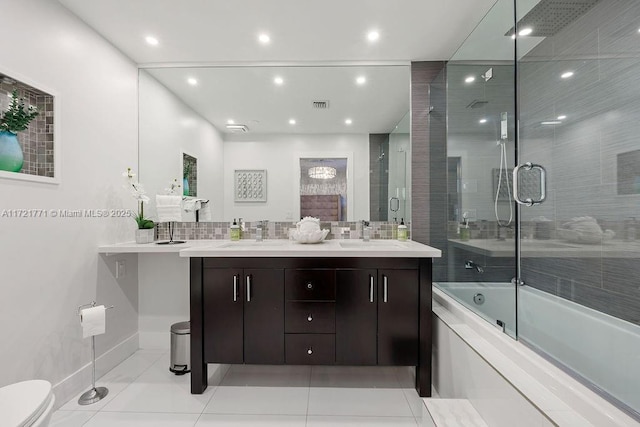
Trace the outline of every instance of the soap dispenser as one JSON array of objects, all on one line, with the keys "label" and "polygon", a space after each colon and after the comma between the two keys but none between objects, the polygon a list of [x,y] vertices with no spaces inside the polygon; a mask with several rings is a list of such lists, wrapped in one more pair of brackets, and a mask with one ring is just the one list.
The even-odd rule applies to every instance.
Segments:
[{"label": "soap dispenser", "polygon": [[239,241],[240,239],[240,228],[236,221],[235,217],[232,224],[230,227],[230,240],[233,241]]},{"label": "soap dispenser", "polygon": [[397,239],[400,241],[406,241],[408,236],[408,229],[404,222],[403,218],[402,218],[397,230]]}]

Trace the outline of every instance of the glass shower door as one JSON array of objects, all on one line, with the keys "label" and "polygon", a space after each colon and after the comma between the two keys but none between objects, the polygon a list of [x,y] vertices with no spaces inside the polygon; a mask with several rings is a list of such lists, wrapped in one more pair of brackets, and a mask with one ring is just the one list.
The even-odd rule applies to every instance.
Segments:
[{"label": "glass shower door", "polygon": [[638,79],[640,72],[640,3],[632,0],[566,2],[564,9],[553,9],[550,1],[517,0],[517,53],[519,114],[518,163],[540,165],[546,169],[522,167],[517,180],[522,201],[544,197],[543,203],[519,207],[519,272],[524,285],[518,287],[518,339],[565,367],[576,376],[637,416],[640,411],[640,365],[636,356],[640,353],[640,268],[640,230],[636,218],[640,216],[640,85]]},{"label": "glass shower door", "polygon": [[506,34],[513,25],[513,0],[499,0],[449,61],[446,68],[447,151],[447,205],[447,240],[443,258],[437,262],[446,263],[446,269],[434,262],[434,280],[439,287],[494,325],[499,325],[514,338],[516,330],[516,290],[512,280],[516,275],[515,263],[516,231],[515,209],[512,194],[512,175],[515,152],[515,89],[514,40]]}]

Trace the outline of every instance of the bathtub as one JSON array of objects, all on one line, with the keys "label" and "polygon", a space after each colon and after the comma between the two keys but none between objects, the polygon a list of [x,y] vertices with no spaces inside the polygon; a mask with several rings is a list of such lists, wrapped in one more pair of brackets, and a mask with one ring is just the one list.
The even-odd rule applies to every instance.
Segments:
[{"label": "bathtub", "polygon": [[[525,285],[518,288],[518,339],[550,359],[600,392],[631,412],[640,413],[640,326],[619,319]],[[434,285],[495,326],[497,319],[506,322],[506,332],[513,336],[515,328],[515,298],[513,285],[504,283],[478,283],[442,282]],[[479,293],[484,296],[484,304],[474,303],[474,296]]]},{"label": "bathtub", "polygon": [[[515,337],[515,326],[516,322],[515,307],[515,292],[514,285],[510,283],[492,282],[483,283],[477,282],[440,282],[442,283],[433,283],[475,313],[480,316],[493,325],[497,325],[497,321],[501,321],[505,326],[505,331],[510,335]],[[473,298],[480,294],[484,299],[481,303]]]}]

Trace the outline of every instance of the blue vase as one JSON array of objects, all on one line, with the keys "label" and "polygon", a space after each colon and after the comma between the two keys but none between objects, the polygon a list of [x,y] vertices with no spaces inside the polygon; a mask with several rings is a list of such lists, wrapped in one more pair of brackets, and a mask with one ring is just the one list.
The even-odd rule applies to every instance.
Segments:
[{"label": "blue vase", "polygon": [[183,178],[183,195],[185,196],[189,196],[189,185],[188,180],[187,178]]},{"label": "blue vase", "polygon": [[15,172],[20,172],[24,163],[24,159],[22,149],[18,141],[17,135],[11,132],[4,131],[0,131],[0,170]]}]

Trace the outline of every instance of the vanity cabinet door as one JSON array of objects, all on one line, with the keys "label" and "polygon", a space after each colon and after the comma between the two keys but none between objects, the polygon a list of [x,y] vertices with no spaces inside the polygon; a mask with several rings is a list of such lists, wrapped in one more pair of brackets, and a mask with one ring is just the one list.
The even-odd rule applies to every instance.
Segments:
[{"label": "vanity cabinet door", "polygon": [[243,363],[243,289],[242,285],[243,271],[239,269],[230,269],[208,268],[203,271],[203,321],[204,339],[203,348],[205,361],[212,363]]},{"label": "vanity cabinet door", "polygon": [[346,365],[376,365],[377,302],[380,295],[376,289],[377,273],[376,269],[355,269],[351,270],[336,270],[336,363]]},{"label": "vanity cabinet door", "polygon": [[378,270],[378,365],[418,366],[419,336],[419,270]]},{"label": "vanity cabinet door", "polygon": [[243,273],[244,301],[244,362],[250,364],[281,364],[285,363],[284,322],[284,269],[244,269]]}]

